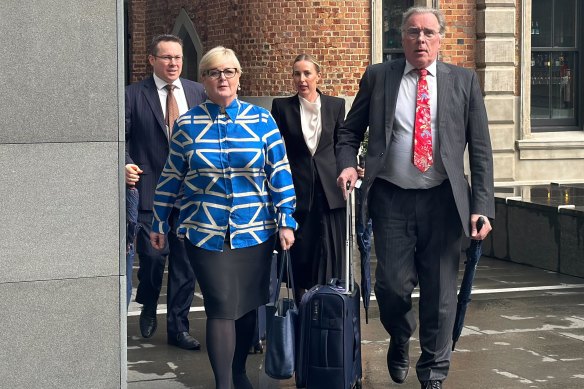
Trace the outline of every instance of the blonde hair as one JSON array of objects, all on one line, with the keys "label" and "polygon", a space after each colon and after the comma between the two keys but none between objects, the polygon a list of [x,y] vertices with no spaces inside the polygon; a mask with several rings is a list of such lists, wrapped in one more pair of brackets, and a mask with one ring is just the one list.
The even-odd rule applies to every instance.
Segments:
[{"label": "blonde hair", "polygon": [[216,65],[225,60],[233,62],[238,71],[238,73],[242,74],[242,71],[240,63],[234,51],[230,49],[226,48],[222,46],[218,46],[209,50],[201,59],[199,65],[199,75],[202,77],[207,70],[213,69]]},{"label": "blonde hair", "polygon": [[306,61],[310,62],[314,65],[317,72],[317,73],[321,73],[321,65],[317,62],[315,58],[309,54],[299,54],[293,61],[293,66],[298,62],[302,61]]}]

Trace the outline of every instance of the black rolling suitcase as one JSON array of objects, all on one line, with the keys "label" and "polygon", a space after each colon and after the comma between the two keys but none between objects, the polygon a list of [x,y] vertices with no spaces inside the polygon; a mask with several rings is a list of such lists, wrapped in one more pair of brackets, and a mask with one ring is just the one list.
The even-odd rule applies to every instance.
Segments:
[{"label": "black rolling suitcase", "polygon": [[353,192],[347,200],[347,229],[345,251],[345,274],[346,280],[332,280],[328,285],[318,285],[309,290],[303,297],[300,306],[300,335],[296,353],[296,384],[297,388],[318,389],[342,389],[361,388],[362,370],[361,355],[360,308],[360,291],[358,285],[354,281],[352,260],[352,202]]}]

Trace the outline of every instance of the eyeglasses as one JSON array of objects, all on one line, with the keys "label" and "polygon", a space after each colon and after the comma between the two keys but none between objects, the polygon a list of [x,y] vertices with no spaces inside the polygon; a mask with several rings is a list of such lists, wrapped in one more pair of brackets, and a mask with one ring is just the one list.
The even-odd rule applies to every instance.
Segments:
[{"label": "eyeglasses", "polygon": [[436,31],[430,29],[408,28],[405,32],[408,37],[412,39],[416,39],[423,33],[426,38],[431,39],[440,34]]},{"label": "eyeglasses", "polygon": [[222,73],[226,79],[230,79],[232,78],[237,74],[238,70],[237,68],[225,68],[224,70],[212,69],[204,71],[203,74],[208,77],[212,79],[218,79],[221,77]]},{"label": "eyeglasses", "polygon": [[163,61],[169,63],[173,61],[171,60],[175,60],[177,62],[182,62],[183,58],[183,56],[164,56],[152,55],[155,57]]}]

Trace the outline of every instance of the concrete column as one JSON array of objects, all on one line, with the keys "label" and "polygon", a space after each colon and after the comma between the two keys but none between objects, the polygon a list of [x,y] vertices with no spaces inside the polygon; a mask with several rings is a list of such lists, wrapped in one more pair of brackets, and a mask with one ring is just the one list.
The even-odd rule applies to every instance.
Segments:
[{"label": "concrete column", "polygon": [[477,48],[476,53],[477,72],[480,78],[485,96],[485,101],[489,118],[489,123],[494,154],[495,181],[512,181],[515,177],[515,160],[514,143],[516,136],[518,123],[515,105],[515,73],[516,69],[515,48],[516,5],[514,0],[477,0]]},{"label": "concrete column", "polygon": [[38,1],[2,0],[0,34],[4,37],[0,59],[0,95],[4,97],[0,109],[0,265],[0,386],[4,388],[124,388],[126,379],[125,332],[125,286],[124,217],[122,172],[123,156],[123,0],[46,0]]}]

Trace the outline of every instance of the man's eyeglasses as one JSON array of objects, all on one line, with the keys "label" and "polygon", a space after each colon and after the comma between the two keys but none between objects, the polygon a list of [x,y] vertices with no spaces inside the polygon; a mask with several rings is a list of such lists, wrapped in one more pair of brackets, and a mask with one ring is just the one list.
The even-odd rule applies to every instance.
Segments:
[{"label": "man's eyeglasses", "polygon": [[408,37],[412,39],[416,39],[423,33],[426,38],[431,39],[440,34],[436,31],[430,29],[408,28],[405,32]]},{"label": "man's eyeglasses", "polygon": [[161,56],[155,55],[153,56],[164,62],[169,63],[173,61],[174,60],[177,62],[182,62],[183,58],[183,56]]},{"label": "man's eyeglasses", "polygon": [[238,72],[237,68],[227,68],[223,70],[213,69],[207,70],[203,72],[204,75],[212,79],[219,79],[222,73],[227,79],[233,78]]}]

